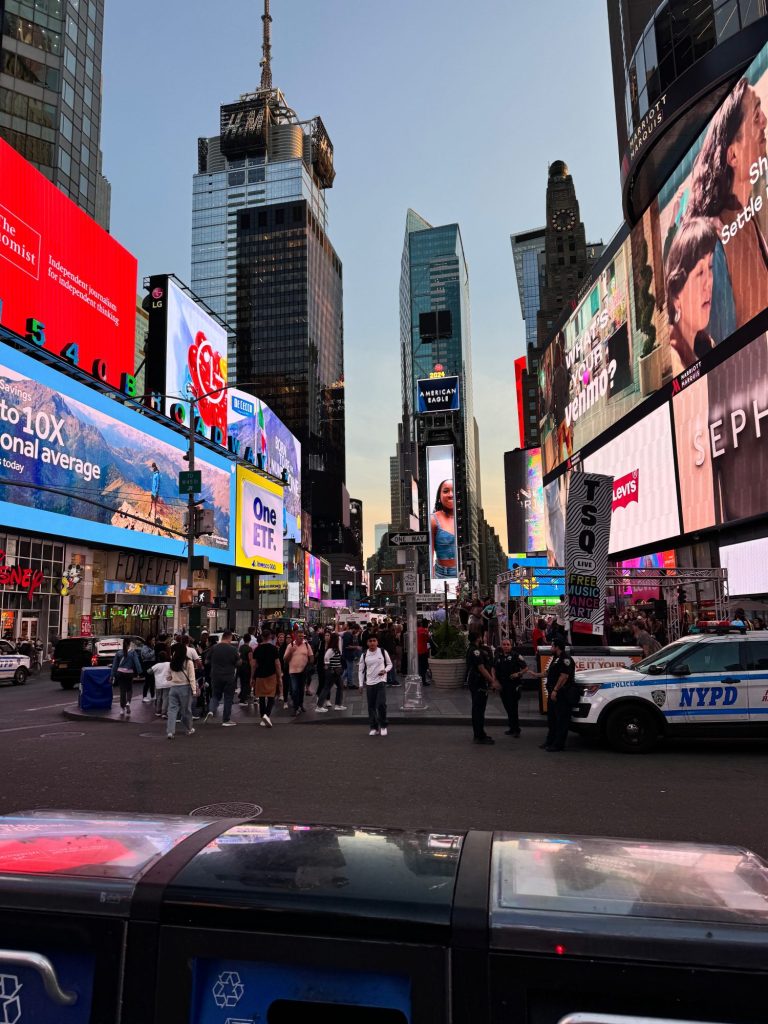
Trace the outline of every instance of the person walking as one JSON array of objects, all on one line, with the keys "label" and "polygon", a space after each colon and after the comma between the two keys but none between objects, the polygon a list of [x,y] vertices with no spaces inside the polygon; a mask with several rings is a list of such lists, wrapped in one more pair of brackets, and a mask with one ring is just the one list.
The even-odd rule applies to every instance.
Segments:
[{"label": "person walking", "polygon": [[167,728],[167,739],[174,739],[177,719],[179,718],[186,730],[186,735],[193,735],[195,731],[192,725],[192,714],[191,703],[192,697],[197,695],[197,686],[194,661],[188,656],[188,650],[185,642],[174,643],[171,649],[169,666],[171,681],[169,696]]},{"label": "person walking", "polygon": [[303,632],[298,630],[293,633],[291,642],[287,648],[284,659],[284,667],[289,676],[291,697],[294,708],[293,717],[297,717],[304,712],[305,681],[307,669],[314,659],[311,648]]},{"label": "person walking", "polygon": [[520,654],[513,649],[511,640],[504,638],[500,650],[496,655],[493,662],[492,671],[493,680],[500,689],[502,703],[508,716],[508,728],[505,734],[520,738],[519,703],[522,687],[522,676],[527,670],[527,664]]},{"label": "person walking", "polygon": [[111,680],[113,685],[117,682],[119,686],[121,713],[121,717],[130,717],[131,711],[132,690],[133,678],[142,677],[144,672],[138,652],[132,647],[130,639],[124,638],[122,652],[117,652],[114,657],[111,670]]},{"label": "person walking", "polygon": [[359,687],[365,686],[369,718],[370,736],[387,736],[386,679],[393,665],[388,654],[378,646],[378,639],[376,635],[370,635],[368,639],[368,649],[361,657],[359,667]]},{"label": "person walking", "polygon": [[661,650],[661,645],[655,637],[642,624],[634,623],[631,627],[634,637],[637,646],[641,647],[643,652],[643,657],[646,658],[657,651]]},{"label": "person walking", "polygon": [[239,657],[237,671],[237,677],[239,684],[239,704],[246,707],[252,703],[251,677],[253,669],[250,656],[252,648],[251,643],[251,633],[245,633],[239,642],[238,653]]},{"label": "person walking", "polygon": [[[325,633],[320,625],[318,625],[311,636],[309,642],[313,652],[315,666],[317,673],[317,684],[315,692],[316,697],[321,692],[324,687],[325,663],[324,665],[325,643]],[[308,686],[307,691],[308,696],[312,695]]]},{"label": "person walking", "polygon": [[397,678],[395,664],[396,666],[396,640],[392,624],[388,621],[382,627],[377,634],[380,648],[386,651],[392,664],[392,667],[388,674],[387,681],[387,686],[396,686],[400,685]]},{"label": "person walking", "polygon": [[169,664],[170,656],[168,648],[164,645],[158,644],[155,649],[155,662],[147,671],[152,675],[155,692],[155,716],[167,719],[168,715],[168,706],[171,681],[171,676]]},{"label": "person walking", "polygon": [[142,703],[151,703],[155,698],[155,684],[154,675],[150,670],[155,661],[155,647],[154,638],[150,635],[144,642],[139,650],[139,657],[142,663],[144,679],[142,698]]},{"label": "person walking", "polygon": [[419,624],[417,630],[417,649],[418,671],[422,681],[423,686],[429,686],[430,684],[427,680],[427,673],[429,666],[430,636],[428,620],[422,619]]},{"label": "person walking", "polygon": [[254,675],[253,679],[255,693],[259,700],[259,706],[261,718],[260,726],[271,728],[273,724],[271,718],[276,697],[283,685],[281,661],[278,650],[273,641],[272,634],[268,628],[263,628],[261,641],[251,655],[254,666]]},{"label": "person walking", "polygon": [[231,720],[231,711],[235,695],[236,677],[239,660],[238,652],[233,643],[233,635],[231,631],[226,631],[221,635],[221,640],[209,649],[207,661],[210,674],[210,682],[212,693],[209,708],[204,721],[208,721],[216,717],[219,703],[223,700],[222,727],[234,727],[237,723]]},{"label": "person walking", "polygon": [[324,664],[323,687],[318,690],[315,711],[319,713],[325,713],[331,708],[330,697],[331,688],[335,684],[336,689],[334,710],[347,710],[343,702],[343,662],[339,644],[339,637],[337,633],[332,633],[328,635],[327,644],[323,659]]},{"label": "person walking", "polygon": [[492,745],[496,742],[485,732],[485,714],[489,689],[494,684],[487,655],[481,644],[481,635],[470,631],[469,638],[469,644],[466,656],[467,672],[467,682],[471,694],[472,704],[471,716],[473,732],[473,742],[482,745]]},{"label": "person walking", "polygon": [[573,706],[571,698],[575,685],[575,663],[572,657],[566,654],[566,642],[558,635],[552,642],[553,656],[545,673],[537,674],[540,679],[546,676],[548,733],[545,742],[539,746],[548,752],[562,752],[565,748]]},{"label": "person walking", "polygon": [[341,651],[344,663],[345,681],[347,687],[352,688],[355,684],[355,665],[361,651],[359,627],[354,622],[349,622],[346,629],[342,635],[341,642]]}]

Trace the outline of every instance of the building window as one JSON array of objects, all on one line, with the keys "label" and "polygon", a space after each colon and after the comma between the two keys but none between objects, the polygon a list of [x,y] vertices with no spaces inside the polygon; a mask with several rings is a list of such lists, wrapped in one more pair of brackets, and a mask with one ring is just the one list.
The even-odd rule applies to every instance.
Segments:
[{"label": "building window", "polygon": [[81,174],[79,180],[79,190],[82,196],[87,198],[89,193],[89,185],[87,176],[85,174]]},{"label": "building window", "polygon": [[66,32],[68,37],[76,44],[77,44],[78,35],[77,24],[74,18],[68,14],[66,18]]},{"label": "building window", "polygon": [[94,64],[92,59],[90,56],[86,56],[85,61],[85,68],[86,74],[89,79],[93,80],[94,76]]},{"label": "building window", "polygon": [[68,177],[71,173],[71,158],[68,152],[62,148],[59,148],[58,155],[58,161],[59,167]]},{"label": "building window", "polygon": [[72,141],[73,128],[72,121],[62,112],[60,119],[60,129],[62,136],[70,142]]},{"label": "building window", "polygon": [[86,137],[90,138],[92,133],[92,122],[88,116],[83,116],[82,121],[81,128],[82,132]]},{"label": "building window", "polygon": [[73,76],[76,76],[77,70],[77,64],[75,55],[73,51],[67,47],[65,47],[64,61],[65,67]]},{"label": "building window", "polygon": [[75,95],[73,87],[66,81],[62,85],[62,97],[63,101],[69,108],[73,109],[74,107]]},{"label": "building window", "polygon": [[87,169],[90,165],[90,152],[88,146],[84,143],[81,147],[81,164]]}]

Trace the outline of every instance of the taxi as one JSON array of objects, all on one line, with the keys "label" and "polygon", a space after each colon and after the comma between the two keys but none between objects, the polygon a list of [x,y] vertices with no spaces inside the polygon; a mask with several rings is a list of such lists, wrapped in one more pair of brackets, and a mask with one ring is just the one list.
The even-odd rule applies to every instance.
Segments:
[{"label": "taxi", "polygon": [[749,631],[725,626],[679,639],[630,668],[576,672],[576,683],[582,688],[582,695],[572,714],[571,729],[577,733],[596,736],[606,741],[615,750],[628,753],[643,753],[651,750],[663,736],[690,735],[727,736],[768,734],[768,631]]},{"label": "taxi", "polygon": [[0,640],[0,683],[9,682],[16,686],[25,684],[30,674],[30,657],[17,653],[16,648],[8,641]]}]

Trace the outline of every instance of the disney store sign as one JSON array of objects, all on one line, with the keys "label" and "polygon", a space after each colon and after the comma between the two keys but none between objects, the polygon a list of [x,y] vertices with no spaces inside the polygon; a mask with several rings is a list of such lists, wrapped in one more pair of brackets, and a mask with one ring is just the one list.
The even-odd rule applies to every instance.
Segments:
[{"label": "disney store sign", "polygon": [[32,568],[6,564],[6,552],[0,549],[0,586],[25,590],[30,600],[42,585],[44,580],[44,573],[40,570],[33,570]]}]

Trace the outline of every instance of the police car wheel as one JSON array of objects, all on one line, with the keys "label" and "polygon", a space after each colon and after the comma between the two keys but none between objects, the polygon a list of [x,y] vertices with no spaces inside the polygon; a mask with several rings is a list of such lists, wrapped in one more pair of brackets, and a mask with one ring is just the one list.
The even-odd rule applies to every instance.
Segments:
[{"label": "police car wheel", "polygon": [[644,753],[652,749],[658,740],[659,728],[652,712],[638,704],[628,704],[616,708],[611,712],[606,722],[605,735],[611,747],[619,752],[632,753]]},{"label": "police car wheel", "polygon": [[29,671],[25,667],[21,666],[14,671],[14,674],[12,679],[13,685],[24,685],[28,679]]}]

